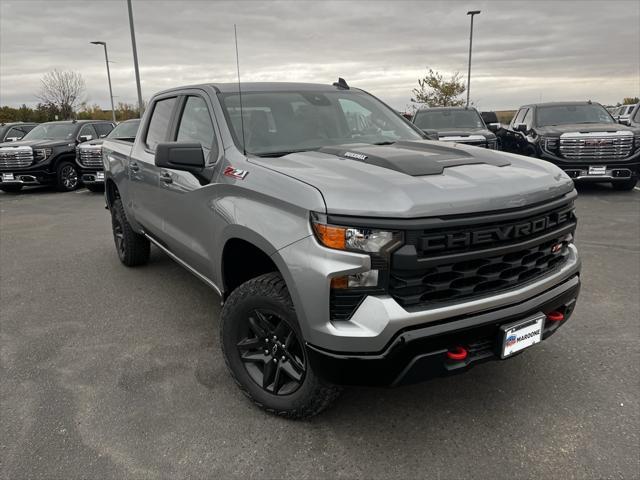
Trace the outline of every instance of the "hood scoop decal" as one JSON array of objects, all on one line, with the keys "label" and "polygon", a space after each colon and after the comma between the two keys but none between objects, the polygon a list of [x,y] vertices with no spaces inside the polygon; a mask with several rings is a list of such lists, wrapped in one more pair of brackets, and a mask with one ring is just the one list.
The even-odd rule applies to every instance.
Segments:
[{"label": "hood scoop decal", "polygon": [[323,153],[334,155],[348,160],[357,161],[403,173],[412,176],[418,176],[442,174],[443,168],[475,164],[487,164],[499,167],[508,166],[512,163],[493,152],[480,149],[472,155],[466,151],[461,149],[431,142],[413,141],[400,141],[390,145],[353,144],[324,147],[318,150]]}]

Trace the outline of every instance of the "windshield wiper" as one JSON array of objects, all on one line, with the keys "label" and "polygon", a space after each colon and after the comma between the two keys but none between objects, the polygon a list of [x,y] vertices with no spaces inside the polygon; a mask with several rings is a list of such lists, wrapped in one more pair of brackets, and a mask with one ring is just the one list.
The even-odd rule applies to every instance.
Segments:
[{"label": "windshield wiper", "polygon": [[373,145],[381,146],[388,145],[392,145],[396,143],[395,141],[383,141],[379,142],[373,143]]},{"label": "windshield wiper", "polygon": [[253,155],[255,155],[259,157],[266,158],[275,158],[285,156],[294,153],[304,152],[314,150],[312,149],[300,149],[298,150],[281,151],[273,152],[257,153]]}]

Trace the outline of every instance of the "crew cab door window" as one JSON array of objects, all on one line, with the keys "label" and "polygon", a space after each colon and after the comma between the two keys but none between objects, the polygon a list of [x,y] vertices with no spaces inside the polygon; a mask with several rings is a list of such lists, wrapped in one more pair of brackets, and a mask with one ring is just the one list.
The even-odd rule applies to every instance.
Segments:
[{"label": "crew cab door window", "polygon": [[531,130],[532,126],[533,109],[528,109],[522,121],[522,123],[526,124],[528,130]]},{"label": "crew cab door window", "polygon": [[10,140],[20,140],[25,134],[25,132],[18,128],[14,127],[10,129],[9,130],[5,137],[5,139]]},{"label": "crew cab door window", "polygon": [[[179,124],[176,141],[181,142],[189,142],[200,143],[204,150],[205,158],[209,156],[212,147],[215,141],[215,134],[213,125],[210,114],[205,101],[201,97],[195,96],[189,96],[186,101]],[[215,161],[214,158],[209,160]]]},{"label": "crew cab door window", "polygon": [[92,139],[96,139],[97,138],[97,134],[95,130],[91,124],[86,124],[81,127],[81,128],[77,138],[80,139],[80,137],[89,135]]},{"label": "crew cab door window", "polygon": [[115,127],[110,123],[97,123],[99,124],[94,124],[94,126],[99,138],[103,138],[107,136],[113,129]]},{"label": "crew cab door window", "polygon": [[524,109],[520,109],[514,118],[512,125],[514,126],[522,122],[525,115],[529,109],[523,108]]},{"label": "crew cab door window", "polygon": [[157,144],[166,141],[168,136],[168,129],[171,122],[171,118],[177,97],[172,97],[155,102],[152,115],[149,124],[146,136],[145,143],[150,150],[155,151]]}]

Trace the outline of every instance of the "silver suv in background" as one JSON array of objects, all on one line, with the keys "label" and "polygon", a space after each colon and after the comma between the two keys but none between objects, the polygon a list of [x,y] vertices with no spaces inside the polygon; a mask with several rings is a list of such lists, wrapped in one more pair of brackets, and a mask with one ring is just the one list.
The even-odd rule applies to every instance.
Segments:
[{"label": "silver suv in background", "polygon": [[484,361],[510,358],[548,338],[571,317],[580,287],[580,262],[573,240],[576,224],[573,202],[577,195],[570,178],[550,163],[476,147],[424,140],[424,134],[370,94],[348,86],[343,79],[332,85],[261,83],[235,84],[207,84],[171,89],[153,96],[134,141],[108,138],[103,144],[106,200],[110,213],[117,255],[123,264],[131,267],[147,263],[152,243],[212,288],[224,301],[220,322],[220,343],[231,376],[250,400],[270,412],[290,418],[313,416],[327,407],[339,395],[339,385],[399,385],[460,372]]}]

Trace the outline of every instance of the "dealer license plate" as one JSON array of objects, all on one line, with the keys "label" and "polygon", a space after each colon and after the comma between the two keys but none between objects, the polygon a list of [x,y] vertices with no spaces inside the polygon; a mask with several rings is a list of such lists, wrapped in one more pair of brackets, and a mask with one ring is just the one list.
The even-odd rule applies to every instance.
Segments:
[{"label": "dealer license plate", "polygon": [[503,333],[502,350],[501,358],[505,358],[542,341],[542,332],[544,325],[545,316],[541,314],[537,316],[501,327]]},{"label": "dealer license plate", "polygon": [[591,175],[606,175],[606,166],[589,166],[588,174]]},{"label": "dealer license plate", "polygon": [[6,173],[2,174],[2,181],[4,182],[11,181],[15,181],[14,174],[12,173]]},{"label": "dealer license plate", "polygon": [[96,172],[96,180],[99,181],[104,181],[104,172]]}]

